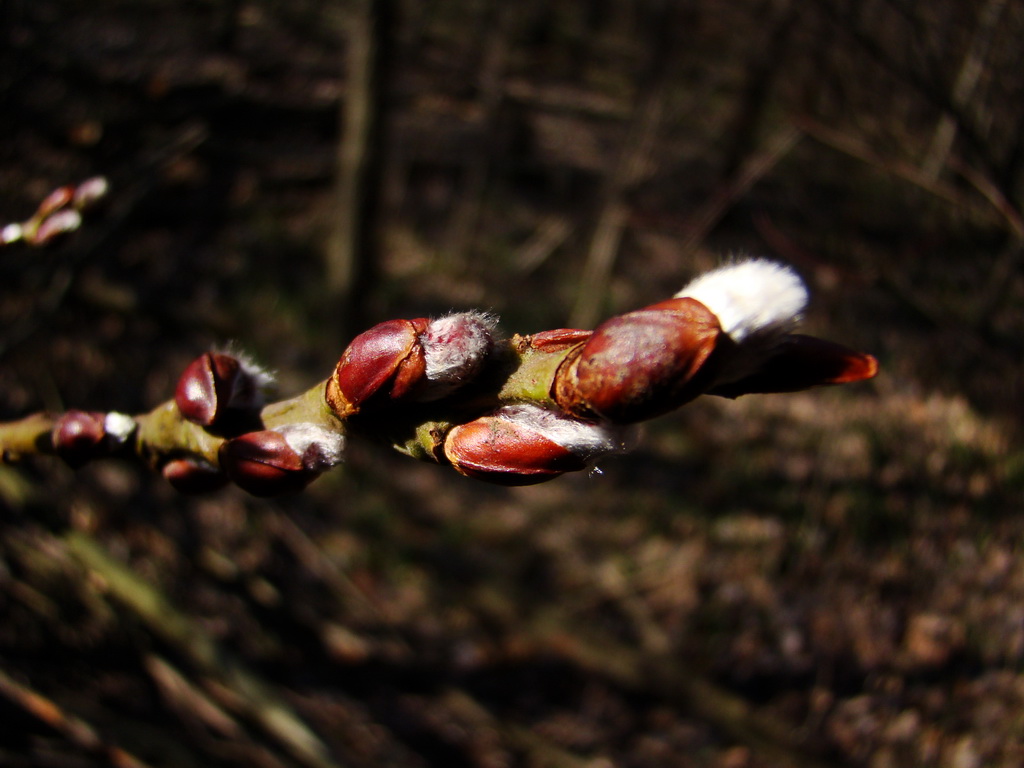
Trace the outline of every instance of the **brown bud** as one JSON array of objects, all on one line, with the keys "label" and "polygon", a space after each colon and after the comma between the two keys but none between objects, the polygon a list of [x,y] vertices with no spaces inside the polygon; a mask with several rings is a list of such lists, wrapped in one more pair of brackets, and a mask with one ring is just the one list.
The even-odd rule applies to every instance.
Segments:
[{"label": "brown bud", "polygon": [[373,400],[378,403],[407,400],[428,401],[443,398],[476,377],[493,347],[494,317],[478,312],[464,312],[435,319],[393,320],[381,323],[356,337],[347,347],[327,384],[326,401],[341,419],[357,414]]},{"label": "brown bud", "polygon": [[300,454],[296,452],[280,432],[272,430],[262,430],[244,434],[229,440],[220,447],[219,458],[221,466],[229,479],[254,496],[271,496],[300,491],[318,476],[319,472],[307,469]]},{"label": "brown bud", "polygon": [[560,407],[569,413],[582,418],[598,418],[621,424],[638,422],[672,411],[701,394],[713,383],[715,366],[710,359],[717,346],[730,342],[723,334],[717,317],[698,301],[687,298],[675,298],[610,319],[600,325],[578,351],[569,354],[558,369],[551,394]]},{"label": "brown bud", "polygon": [[244,356],[219,352],[207,352],[189,364],[179,379],[175,393],[175,402],[183,417],[187,420],[208,428],[216,428],[221,433],[240,433],[251,427],[251,417],[263,404],[263,388],[272,381],[272,376]]},{"label": "brown bud", "polygon": [[211,492],[223,487],[228,481],[227,476],[215,466],[201,459],[189,458],[176,458],[169,461],[163,465],[161,472],[164,478],[178,491],[187,494],[199,494]]},{"label": "brown bud", "polygon": [[206,352],[187,366],[178,381],[175,393],[175,402],[185,420],[204,426],[211,426],[222,417],[228,406],[236,378],[239,374],[240,366],[236,358],[222,353]]},{"label": "brown bud", "polygon": [[622,435],[608,427],[577,420],[562,414],[532,405],[521,404],[503,407],[491,414],[454,428],[449,432],[444,445],[445,455],[457,471],[467,476],[499,484],[512,486],[536,484],[552,479],[566,472],[583,470],[598,456],[622,450]]},{"label": "brown bud", "polygon": [[424,375],[425,361],[419,337],[429,322],[425,317],[414,320],[394,320],[383,322],[355,337],[346,349],[327,384],[325,399],[337,416],[344,418],[356,414],[371,397],[381,391],[393,398],[401,398]]},{"label": "brown bud", "polygon": [[109,451],[105,426],[106,413],[89,412],[78,410],[70,410],[60,416],[52,430],[51,437],[55,453],[62,458],[73,468],[77,468],[92,460],[107,455]]}]

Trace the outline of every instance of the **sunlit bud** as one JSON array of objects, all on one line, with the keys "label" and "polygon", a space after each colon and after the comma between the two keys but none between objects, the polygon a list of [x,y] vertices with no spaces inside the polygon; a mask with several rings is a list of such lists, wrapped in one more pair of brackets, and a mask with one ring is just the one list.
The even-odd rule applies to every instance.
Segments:
[{"label": "sunlit bud", "polygon": [[187,494],[199,494],[211,492],[224,486],[228,481],[227,476],[217,467],[202,459],[196,458],[175,458],[165,463],[161,469],[162,476],[178,491]]},{"label": "sunlit bud", "polygon": [[581,347],[567,356],[556,373],[552,394],[558,405],[569,413],[582,418],[602,419],[621,424],[639,422],[671,411],[703,393],[714,379],[714,366],[707,365],[723,332],[718,320],[702,303],[692,299],[676,298],[612,318],[601,324]]},{"label": "sunlit bud", "polygon": [[326,401],[338,417],[345,418],[357,414],[369,399],[380,392],[393,398],[399,398],[408,393],[409,389],[424,376],[425,363],[418,335],[427,328],[428,320],[424,318],[413,320],[394,320],[383,322],[356,336],[346,349],[327,384]]},{"label": "sunlit bud", "polygon": [[106,440],[107,434],[105,427],[105,413],[70,410],[60,416],[55,424],[51,433],[51,438],[55,453],[66,461],[70,466],[77,468],[92,460],[107,455],[109,451],[109,445]]},{"label": "sunlit bud", "polygon": [[81,214],[73,209],[62,209],[45,218],[31,234],[26,236],[33,245],[45,245],[60,235],[77,230],[81,225],[82,221]]},{"label": "sunlit bud", "polygon": [[73,206],[80,210],[93,206],[106,196],[109,191],[109,182],[105,177],[97,176],[84,181],[75,188],[72,201]]},{"label": "sunlit bud", "polygon": [[246,433],[227,441],[220,449],[220,463],[229,478],[245,491],[257,496],[272,496],[301,490],[324,471],[342,460],[344,440],[341,435],[312,424],[297,424],[283,427],[278,430],[264,430]]},{"label": "sunlit bud", "polygon": [[445,441],[443,452],[456,470],[467,476],[505,485],[530,485],[550,480],[566,472],[584,469],[598,457],[623,450],[623,432],[607,426],[577,420],[560,413],[533,405],[521,404],[502,407],[491,414],[452,428]]},{"label": "sunlit bud", "polygon": [[432,321],[425,318],[386,321],[357,336],[347,347],[326,386],[326,401],[341,419],[354,415],[372,402],[379,404],[390,402],[440,399],[471,380],[478,374],[493,346],[494,318],[483,313],[467,312],[452,315]]},{"label": "sunlit bud", "polygon": [[221,423],[229,411],[256,410],[264,404],[262,390],[271,380],[269,375],[244,357],[218,352],[207,352],[188,365],[177,383],[175,401],[184,419],[208,427]]}]

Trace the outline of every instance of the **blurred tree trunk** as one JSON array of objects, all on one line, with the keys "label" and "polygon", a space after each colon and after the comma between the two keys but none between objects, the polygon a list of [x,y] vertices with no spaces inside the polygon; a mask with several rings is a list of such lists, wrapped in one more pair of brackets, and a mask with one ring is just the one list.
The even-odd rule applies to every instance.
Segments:
[{"label": "blurred tree trunk", "polygon": [[591,328],[601,315],[609,284],[628,218],[627,192],[643,171],[662,120],[664,102],[676,53],[683,47],[673,33],[685,26],[679,22],[684,5],[667,1],[654,3],[646,25],[651,51],[647,64],[637,78],[636,115],[614,166],[606,177],[600,197],[599,208],[576,298],[569,322],[574,327]]},{"label": "blurred tree trunk", "polygon": [[333,203],[333,220],[325,250],[328,301],[338,316],[332,319],[345,338],[364,324],[367,302],[376,279],[381,252],[381,203],[380,192],[387,90],[387,70],[391,57],[394,0],[354,0],[344,16],[346,48],[346,90],[341,106],[341,136],[338,146]]},{"label": "blurred tree trunk", "polygon": [[726,151],[722,177],[726,179],[732,178],[751,154],[757,150],[759,128],[775,84],[783,72],[782,62],[789,47],[799,14],[799,6],[788,0],[768,0],[762,8],[765,26],[771,28],[761,48],[755,51],[747,63],[746,81],[731,128],[731,137]]},{"label": "blurred tree trunk", "polygon": [[[995,31],[1006,4],[1006,0],[988,0],[980,11],[976,28],[970,46],[959,71],[950,98],[952,105],[959,111],[965,111],[982,74]],[[932,180],[938,177],[945,165],[957,133],[957,122],[955,116],[947,112],[940,119],[921,168]],[[976,124],[984,124],[984,120],[978,119]]]},{"label": "blurred tree trunk", "polygon": [[484,26],[489,31],[484,40],[484,49],[478,82],[479,133],[481,138],[464,171],[463,188],[449,226],[446,246],[440,260],[449,266],[459,267],[465,263],[473,248],[485,200],[492,164],[492,157],[497,151],[498,116],[504,95],[504,86],[511,36],[519,6],[514,3],[501,3],[488,12]]}]

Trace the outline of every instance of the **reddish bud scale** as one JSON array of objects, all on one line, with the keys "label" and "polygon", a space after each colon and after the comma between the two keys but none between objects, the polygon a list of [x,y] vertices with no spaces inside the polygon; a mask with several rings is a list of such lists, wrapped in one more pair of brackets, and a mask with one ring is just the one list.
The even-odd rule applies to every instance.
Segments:
[{"label": "reddish bud scale", "polygon": [[466,476],[504,485],[515,486],[535,484],[547,481],[567,472],[585,469],[586,460],[535,430],[496,416],[485,416],[452,429],[446,439],[444,449],[446,457],[457,471]]},{"label": "reddish bud scale", "polygon": [[422,380],[425,369],[425,359],[419,335],[425,331],[429,321],[425,317],[412,320],[392,320],[381,323],[356,337],[347,347],[326,386],[326,401],[338,417],[345,418],[357,414],[370,399],[379,392],[385,393],[392,399],[400,399]]},{"label": "reddish bud scale", "polygon": [[60,416],[52,429],[51,438],[55,453],[63,459],[73,468],[77,468],[92,460],[109,454],[109,448],[105,423],[106,414],[98,412],[89,412],[78,410],[70,410]]},{"label": "reddish bud scale", "polygon": [[555,330],[544,331],[524,337],[517,337],[523,341],[526,347],[552,353],[565,350],[586,341],[593,335],[593,331],[577,329],[553,329]]},{"label": "reddish bud scale", "polygon": [[709,394],[731,397],[756,393],[764,394],[801,391],[815,386],[856,382],[874,377],[878,370],[877,360],[873,356],[853,350],[837,343],[799,334],[784,336],[772,351],[772,355],[750,374],[738,380],[716,385],[709,390]]},{"label": "reddish bud scale", "polygon": [[175,402],[183,417],[187,420],[205,427],[213,426],[221,419],[228,408],[236,380],[240,374],[240,362],[232,356],[220,353],[208,352],[197,358],[187,366],[178,381],[175,393]]},{"label": "reddish bud scale", "polygon": [[700,302],[687,298],[675,298],[610,319],[599,326],[579,350],[569,354],[558,369],[551,393],[559,407],[576,417],[601,419],[620,424],[636,423],[670,412],[703,393],[712,385],[716,367],[710,359],[717,346],[729,343],[716,317]]},{"label": "reddish bud scale", "polygon": [[300,491],[319,476],[319,472],[307,470],[302,458],[288,443],[282,434],[273,430],[262,430],[244,434],[229,440],[222,445],[219,454],[221,467],[231,481],[252,495],[264,497]]}]

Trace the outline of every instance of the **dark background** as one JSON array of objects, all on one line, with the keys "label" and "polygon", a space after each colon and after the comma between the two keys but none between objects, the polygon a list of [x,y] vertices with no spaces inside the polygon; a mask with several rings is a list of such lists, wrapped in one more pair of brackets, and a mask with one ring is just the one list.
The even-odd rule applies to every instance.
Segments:
[{"label": "dark background", "polygon": [[[232,489],[199,499],[182,497],[140,467],[108,462],[73,471],[53,459],[0,469],[0,765],[96,766],[134,759],[153,766],[878,766],[1018,766],[1024,759],[1024,589],[1021,430],[1024,224],[1024,3],[849,0],[413,2],[6,0],[0,6],[0,222],[24,220],[51,188],[103,173],[113,192],[79,232],[48,248],[0,250],[0,419],[67,407],[144,412],[169,396],[180,369],[204,349],[233,340],[278,374],[281,395],[297,393],[326,376],[352,331],[381,320],[477,307],[499,313],[507,333],[580,325],[670,296],[691,276],[740,251],[791,262],[812,288],[809,331],[877,354],[883,370],[877,380],[840,389],[727,401],[708,398],[649,425],[637,450],[585,474],[522,490],[492,488],[354,441],[346,464],[296,498],[260,502]],[[380,19],[379,158],[362,199],[364,271],[352,291],[329,277],[332,243],[342,238],[337,166],[346,97],[355,100],[351,42],[366,7]]]}]

